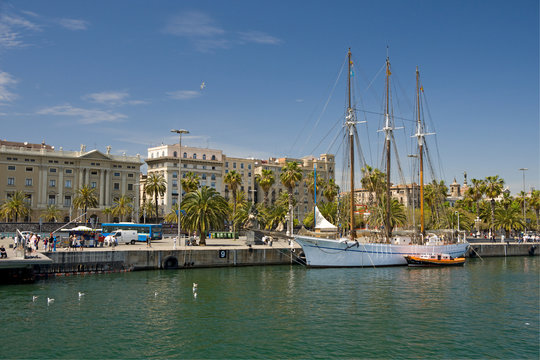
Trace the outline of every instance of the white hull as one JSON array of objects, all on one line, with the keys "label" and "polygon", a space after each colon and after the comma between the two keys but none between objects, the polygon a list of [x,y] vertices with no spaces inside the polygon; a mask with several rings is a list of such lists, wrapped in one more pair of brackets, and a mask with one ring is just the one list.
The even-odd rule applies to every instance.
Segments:
[{"label": "white hull", "polygon": [[406,255],[417,255],[428,253],[444,253],[456,257],[464,255],[470,245],[466,242],[447,245],[405,245],[370,243],[364,243],[352,241],[325,239],[306,236],[295,236],[295,240],[302,248],[305,254],[307,265],[313,267],[367,267],[407,265]]}]

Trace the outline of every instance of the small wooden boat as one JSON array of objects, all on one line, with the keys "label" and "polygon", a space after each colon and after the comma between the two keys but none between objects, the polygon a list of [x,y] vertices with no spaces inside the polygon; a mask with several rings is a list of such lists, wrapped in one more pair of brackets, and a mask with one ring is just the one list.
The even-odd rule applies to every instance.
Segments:
[{"label": "small wooden boat", "polygon": [[419,267],[424,266],[424,267],[449,266],[462,266],[465,262],[465,258],[461,257],[455,258],[447,254],[422,254],[418,256],[411,255],[405,256],[408,266],[415,266]]}]

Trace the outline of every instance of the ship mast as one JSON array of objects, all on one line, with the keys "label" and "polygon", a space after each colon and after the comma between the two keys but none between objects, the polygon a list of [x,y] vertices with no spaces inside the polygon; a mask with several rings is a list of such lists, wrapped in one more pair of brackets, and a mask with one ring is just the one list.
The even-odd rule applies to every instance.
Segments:
[{"label": "ship mast", "polygon": [[345,125],[347,126],[349,134],[350,156],[350,186],[351,190],[350,205],[350,236],[351,240],[355,240],[356,236],[354,226],[354,157],[354,136],[356,124],[357,123],[354,114],[351,103],[351,85],[352,67],[351,52],[349,47],[347,58],[348,56],[348,104],[347,109],[346,120]]},{"label": "ship mast", "polygon": [[417,102],[417,134],[416,134],[418,142],[419,162],[420,201],[420,210],[421,230],[422,242],[425,235],[424,204],[424,192],[423,169],[423,139],[421,119],[420,110],[420,95],[419,74],[418,65],[416,68],[416,80]]},{"label": "ship mast", "polygon": [[391,157],[391,134],[393,129],[391,125],[389,109],[389,88],[390,88],[389,84],[390,80],[389,78],[391,74],[390,69],[390,63],[387,55],[386,64],[386,93],[385,116],[385,127],[382,129],[385,133],[386,164],[386,200],[385,222],[385,226],[387,241],[389,242],[392,235],[392,230],[390,224],[391,194],[390,191],[390,179]]}]

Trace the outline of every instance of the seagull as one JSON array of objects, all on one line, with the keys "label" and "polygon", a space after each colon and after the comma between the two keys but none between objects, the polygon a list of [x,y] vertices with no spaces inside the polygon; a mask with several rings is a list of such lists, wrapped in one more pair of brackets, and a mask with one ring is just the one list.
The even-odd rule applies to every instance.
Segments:
[{"label": "seagull", "polygon": [[193,293],[196,293],[198,288],[198,284],[197,283],[193,283]]},{"label": "seagull", "polygon": [[202,91],[206,86],[206,83],[203,81],[200,86],[200,90]]},{"label": "seagull", "polygon": [[35,302],[39,296],[32,296],[32,301]]},{"label": "seagull", "polygon": [[47,301],[48,305],[51,303],[55,301],[55,299],[51,298],[47,298]]},{"label": "seagull", "polygon": [[78,292],[79,300],[86,294],[82,292]]}]

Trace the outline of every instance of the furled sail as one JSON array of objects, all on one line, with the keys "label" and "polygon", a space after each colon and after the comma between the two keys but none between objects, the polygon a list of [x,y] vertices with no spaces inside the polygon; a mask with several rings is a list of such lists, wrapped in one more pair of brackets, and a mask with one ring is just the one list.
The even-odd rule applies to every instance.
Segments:
[{"label": "furled sail", "polygon": [[315,206],[315,228],[316,230],[325,231],[336,231],[337,227],[330,223],[320,212],[317,206]]}]

